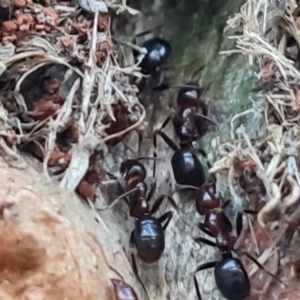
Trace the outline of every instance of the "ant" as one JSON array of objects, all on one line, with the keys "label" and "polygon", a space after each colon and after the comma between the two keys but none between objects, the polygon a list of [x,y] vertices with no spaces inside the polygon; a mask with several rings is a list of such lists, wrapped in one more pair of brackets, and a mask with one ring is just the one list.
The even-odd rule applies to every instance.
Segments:
[{"label": "ant", "polygon": [[[151,77],[152,81],[158,78],[162,67],[168,60],[170,58],[172,51],[172,47],[169,41],[163,38],[158,37],[154,37],[145,41],[142,45],[140,50],[133,48],[132,52],[135,62],[136,63],[140,61],[141,73],[147,77],[134,78],[133,83],[137,86],[140,92],[145,87],[147,82],[148,82],[147,78]],[[145,35],[151,33],[152,30],[147,30],[135,36],[137,37]]]},{"label": "ant", "polygon": [[[216,125],[214,122],[207,117],[208,111],[207,105],[200,99],[202,88],[196,83],[190,82],[183,86],[178,86],[180,89],[177,96],[177,102],[179,109],[174,117],[170,116],[165,120],[160,129],[155,131],[153,141],[155,149],[157,144],[156,139],[156,134],[160,135],[163,139],[175,152],[171,160],[173,172],[176,182],[181,185],[196,187],[200,187],[206,180],[204,170],[202,165],[195,154],[190,148],[192,142],[199,139],[204,136],[208,128],[207,123],[202,121],[208,121]],[[180,141],[180,148],[162,131],[167,125],[172,118],[173,124],[176,134]],[[202,149],[198,151],[206,158],[206,153]],[[166,88],[170,88],[168,85]]]},{"label": "ant", "polygon": [[170,43],[165,39],[157,37],[145,41],[142,45],[145,50],[146,54],[143,54],[135,49],[133,49],[133,55],[136,62],[139,60],[140,55],[144,55],[140,64],[141,68],[141,72],[145,75],[154,75],[157,70],[160,67],[167,61],[170,56],[172,52],[172,47]]},{"label": "ant", "polygon": [[[145,158],[143,157],[136,159],[130,159],[126,160],[121,163],[120,170],[124,183],[123,186],[125,192],[121,195],[105,209],[110,208],[115,205],[115,203],[121,199],[125,200],[129,207],[129,212],[130,216],[136,218],[135,223],[135,227],[130,236],[130,248],[136,247],[138,255],[144,262],[150,264],[158,261],[164,252],[165,244],[165,231],[173,216],[173,211],[168,211],[158,218],[152,216],[158,210],[166,196],[176,210],[178,210],[176,204],[172,197],[165,195],[158,197],[150,210],[149,203],[150,199],[153,197],[156,187],[155,181],[151,186],[149,193],[147,191],[147,186],[145,182],[146,176],[146,170],[143,164],[139,160]],[[132,254],[132,259],[134,270],[137,276],[137,269],[134,257]]]},{"label": "ant", "polygon": [[[136,46],[138,37],[144,36],[151,33],[155,28],[151,30],[147,30],[135,35],[133,42],[134,44],[121,41],[114,37],[113,38],[116,42],[132,47],[132,52],[135,62],[136,63],[140,62],[141,72],[142,74],[155,78],[159,70],[167,61],[170,57],[172,53],[172,47],[169,41],[163,38],[159,37],[154,37],[145,41],[141,47]],[[146,83],[146,78],[144,77],[139,80],[135,77],[136,84],[137,86],[142,83]],[[156,28],[161,27],[160,25]]]},{"label": "ant", "polygon": [[204,89],[200,87],[198,83],[194,82],[189,82],[184,85],[171,87],[166,84],[162,84],[161,86],[155,88],[155,90],[159,89],[159,90],[175,88],[179,88],[177,95],[177,103],[178,109],[174,117],[170,116],[165,120],[161,129],[167,125],[172,118],[173,124],[176,134],[180,140],[180,144],[191,144],[192,142],[200,139],[204,136],[208,129],[208,122],[216,126],[218,125],[212,120],[208,116],[208,106],[201,98],[204,92]]},{"label": "ant", "polygon": [[[154,132],[153,142],[154,144],[154,148],[158,147],[157,146],[156,137],[157,134],[161,136],[166,143],[175,151],[171,159],[171,163],[175,180],[179,185],[195,187],[201,186],[206,180],[205,172],[201,163],[193,151],[188,147],[184,146],[178,147],[161,129]],[[156,157],[156,153],[154,153],[155,158]]]},{"label": "ant", "polygon": [[[216,242],[200,237],[194,238],[195,242],[200,243],[204,243],[211,246],[216,247],[222,252],[222,256],[221,260],[204,263],[197,268],[194,275],[194,282],[198,299],[202,300],[198,283],[196,277],[196,273],[205,269],[214,268],[214,274],[217,287],[223,296],[229,300],[241,300],[246,298],[250,293],[250,283],[249,278],[241,260],[232,256],[232,251],[240,255],[245,255],[259,267],[273,277],[278,280],[273,274],[268,271],[253,257],[248,253],[234,247],[234,245],[241,233],[243,228],[242,213],[238,211],[236,219],[236,235],[232,235],[233,228],[232,224],[223,209],[231,202],[226,200],[220,207],[221,202],[215,191],[215,184],[211,183],[200,187],[197,194],[196,203],[196,208],[198,213],[205,216],[205,221],[198,224],[199,229],[208,235],[216,239]],[[245,213],[257,213],[250,210],[244,210]]]}]

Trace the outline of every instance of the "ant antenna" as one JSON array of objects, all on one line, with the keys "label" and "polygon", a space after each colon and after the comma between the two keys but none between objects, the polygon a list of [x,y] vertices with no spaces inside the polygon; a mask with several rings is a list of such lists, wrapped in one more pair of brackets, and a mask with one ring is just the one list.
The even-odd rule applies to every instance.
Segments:
[{"label": "ant antenna", "polygon": [[148,300],[150,300],[150,298],[146,288],[139,275],[138,272],[136,261],[134,255],[135,254],[131,254],[132,265],[134,273],[136,276],[142,287],[144,291],[147,296]]},{"label": "ant antenna", "polygon": [[277,275],[275,275],[270,272],[251,255],[246,251],[236,248],[232,250],[237,254],[241,256],[244,255],[248,258],[254,263],[261,269],[265,271],[267,274],[273,278],[278,282],[284,285],[285,287],[285,285],[280,279],[275,276]]}]

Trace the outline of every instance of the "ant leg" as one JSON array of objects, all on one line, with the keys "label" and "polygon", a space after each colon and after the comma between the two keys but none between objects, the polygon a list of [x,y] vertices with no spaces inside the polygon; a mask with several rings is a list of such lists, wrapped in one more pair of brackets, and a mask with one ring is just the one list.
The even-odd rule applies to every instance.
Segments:
[{"label": "ant leg", "polygon": [[[156,154],[157,148],[157,134],[159,134],[167,144],[170,147],[175,151],[179,150],[179,149],[175,143],[163,132],[159,130],[158,130],[154,132],[153,138],[154,152],[153,156],[156,158],[157,158],[157,152]],[[155,178],[156,170],[156,165],[155,160],[153,166],[153,172]]]},{"label": "ant leg", "polygon": [[153,88],[151,89],[154,91],[161,91],[159,92],[167,90],[171,88],[169,85],[169,84],[162,82],[162,83],[157,86],[156,86]]},{"label": "ant leg", "polygon": [[202,300],[202,299],[199,286],[195,273],[193,277],[194,282],[194,286],[195,286],[196,293],[198,300]]},{"label": "ant leg", "polygon": [[108,180],[104,180],[100,183],[103,184],[109,184],[111,183],[118,182],[118,178],[119,179],[117,176],[110,172],[108,167],[104,165],[102,166],[103,170],[107,176],[108,178]]},{"label": "ant leg", "polygon": [[[138,134],[138,146],[137,153],[138,151],[138,156],[140,156],[141,145],[143,140],[143,136],[140,134]],[[123,140],[121,141],[127,149],[135,155],[136,155],[136,153],[128,144],[128,143]],[[143,158],[145,157],[141,157],[138,159],[147,159],[147,157]]]},{"label": "ant leg", "polygon": [[217,261],[210,261],[212,262],[208,262],[201,264],[203,265],[198,266],[195,272],[195,274],[200,271],[201,271],[211,268],[215,267],[215,265]]},{"label": "ant leg", "polygon": [[[179,149],[175,143],[163,132],[162,131],[168,124],[172,118],[172,114],[170,114],[165,120],[161,126],[159,130],[154,131],[153,140],[154,149],[154,153],[153,155],[156,159],[157,157],[157,134],[159,134],[168,146],[174,150],[175,151],[177,151]],[[153,169],[153,177],[155,177],[156,171],[156,164],[154,160]]]},{"label": "ant leg", "polygon": [[203,119],[207,121],[212,124],[218,128],[218,124],[217,123],[206,116],[202,114],[196,113],[195,116],[197,120],[198,118],[200,123],[201,122],[200,119]]},{"label": "ant leg", "polygon": [[137,189],[139,188],[134,188],[136,189],[133,189],[125,193],[124,193],[115,199],[111,204],[106,207],[98,209],[100,211],[101,211],[105,210],[110,209],[120,200],[125,200],[127,203],[128,205],[128,201],[126,197],[139,190]]},{"label": "ant leg", "polygon": [[153,33],[154,30],[157,30],[163,27],[162,23],[161,25],[158,25],[154,27],[151,29],[146,30],[139,33],[135,35],[135,38],[144,36],[148,34]]},{"label": "ant leg", "polygon": [[196,141],[201,139],[208,131],[208,126],[207,122],[203,122],[203,119],[201,118],[195,113],[195,126],[197,130],[197,134],[194,136],[193,140]]},{"label": "ant leg", "polygon": [[244,212],[244,213],[253,215],[257,215],[259,213],[257,211],[253,210],[246,209],[242,211]]},{"label": "ant leg", "polygon": [[173,207],[178,211],[178,208],[174,200],[171,196],[167,195],[163,195],[159,197],[155,202],[150,212],[150,215],[155,214],[153,213],[157,212],[165,197],[167,197],[167,198],[170,202]]},{"label": "ant leg", "polygon": [[[241,235],[243,228],[243,216],[241,212],[238,212],[236,219],[236,226],[237,238]],[[246,213],[247,209],[246,211],[244,210],[243,210],[243,213]],[[251,212],[252,214],[252,211]]]},{"label": "ant leg", "polygon": [[123,140],[120,141],[124,144],[124,145],[131,153],[135,154],[135,152],[128,144],[128,143]]},{"label": "ant leg", "polygon": [[137,160],[148,159],[150,160],[151,158],[154,162],[152,163],[154,164],[153,167],[153,182],[151,184],[150,190],[147,196],[146,201],[147,202],[151,201],[150,200],[153,196],[157,186],[155,178],[156,163],[157,157],[149,158],[151,157],[140,157],[138,158],[137,159]]},{"label": "ant leg", "polygon": [[[207,166],[209,169],[213,167],[212,166],[208,160],[207,161],[208,157],[208,156],[206,152],[202,149],[197,149],[197,152],[201,155],[206,159],[206,162]],[[211,175],[213,178],[216,183],[216,179],[214,174],[211,174]]]},{"label": "ant leg", "polygon": [[[199,76],[204,69],[205,69],[206,65],[204,65],[206,64],[202,65],[194,71],[191,75],[191,80],[194,80],[194,78],[200,78],[200,76]],[[209,87],[211,86],[211,83],[208,83]],[[206,89],[208,90],[207,87]]]},{"label": "ant leg", "polygon": [[170,212],[167,212],[164,214],[159,218],[158,219],[159,222],[161,223],[165,221],[166,219],[167,221],[163,226],[163,230],[167,230],[166,229],[170,222],[173,216],[173,212],[169,211]]},{"label": "ant leg", "polygon": [[200,90],[204,89],[200,87],[195,85],[179,85],[171,86],[168,84],[164,82],[159,85],[153,88],[153,90],[159,91],[163,91],[169,89],[179,89],[184,88],[198,90],[202,91]]},{"label": "ant leg", "polygon": [[202,149],[197,149],[197,150],[203,157],[207,159],[207,153]]},{"label": "ant leg", "polygon": [[[209,168],[207,169],[211,169],[212,167],[212,166],[208,160],[207,159],[207,153],[202,149],[197,149],[198,153],[199,153],[205,158],[207,167]],[[217,178],[216,178],[215,174],[210,174],[210,175],[214,182],[217,182]]]},{"label": "ant leg", "polygon": [[296,227],[295,229],[293,225],[292,225],[290,223],[284,233],[283,238],[282,238],[277,242],[277,246],[281,248],[286,249],[290,246],[291,243],[293,238],[296,231]]},{"label": "ant leg", "polygon": [[263,265],[258,262],[254,257],[247,252],[237,248],[232,250],[239,255],[244,255],[248,258],[254,263],[261,269],[263,270],[270,276],[280,283],[284,285],[284,283],[273,274],[266,269],[265,269]]},{"label": "ant leg", "polygon": [[[134,273],[139,280],[140,280],[138,272],[138,270],[134,254],[132,252],[131,256],[132,266]],[[129,243],[129,247],[132,249],[133,249],[135,245],[134,234],[134,230],[132,230],[130,237]]]},{"label": "ant leg", "polygon": [[[132,252],[131,257],[131,259],[133,271],[135,275],[140,283],[143,289],[146,294],[148,299],[150,300],[150,298],[146,289],[144,285],[144,284],[139,276],[138,271],[137,265],[135,257],[135,256]],[[134,235],[134,229],[131,233],[129,243],[130,248],[134,248],[135,244]]]},{"label": "ant leg", "polygon": [[239,237],[242,231],[243,227],[243,217],[241,213],[239,212],[238,212],[236,220],[236,224],[237,238]]},{"label": "ant leg", "polygon": [[211,233],[209,229],[208,230],[204,223],[199,222],[197,227],[203,232],[211,237],[215,238],[212,233]]},{"label": "ant leg", "polygon": [[167,126],[170,121],[172,117],[172,114],[170,114],[165,120],[161,126],[159,130],[161,131]]},{"label": "ant leg", "polygon": [[147,201],[148,203],[153,196],[156,189],[156,181],[154,180],[151,185],[151,186],[150,190],[146,199],[146,203]]},{"label": "ant leg", "polygon": [[142,48],[133,43],[124,41],[117,38],[113,36],[110,37],[117,43],[121,45],[124,45],[131,48],[133,52],[134,55],[136,56],[142,53],[143,53]]},{"label": "ant leg", "polygon": [[165,141],[167,145],[175,151],[179,150],[178,146],[170,139],[172,138],[169,138],[167,134],[166,134],[160,130],[156,130],[154,133],[154,145],[155,149],[157,145],[156,139],[156,136],[157,134],[161,136],[161,138]]},{"label": "ant leg", "polygon": [[105,180],[101,181],[101,185],[107,185],[119,183],[118,180],[119,179],[108,179],[110,180]]},{"label": "ant leg", "polygon": [[173,126],[175,133],[176,133],[180,132],[181,122],[181,120],[175,115],[173,118]]},{"label": "ant leg", "polygon": [[109,178],[109,179],[114,180],[118,180],[118,177],[111,173],[107,171],[106,174]]},{"label": "ant leg", "polygon": [[187,185],[179,185],[181,186],[177,186],[176,189],[177,190],[189,189],[190,190],[197,190],[200,188],[198,187]]},{"label": "ant leg", "polygon": [[183,89],[181,88],[188,89],[199,90],[200,92],[203,88],[201,87],[196,85],[196,83],[190,85],[189,84],[181,85],[176,85],[169,88],[179,89]]},{"label": "ant leg", "polygon": [[222,205],[221,204],[221,209],[225,209],[231,202],[230,198],[229,200],[224,201]]},{"label": "ant leg", "polygon": [[216,261],[211,261],[213,262],[208,262],[203,264],[198,267],[194,273],[193,279],[194,277],[194,283],[198,300],[202,300],[202,299],[198,282],[196,277],[196,273],[200,271],[215,267]]},{"label": "ant leg", "polygon": [[217,244],[216,243],[209,240],[205,238],[199,237],[198,238],[194,238],[194,241],[197,243],[203,243],[210,246],[215,247],[217,247]]},{"label": "ant leg", "polygon": [[142,134],[139,133],[138,136],[138,155],[140,155],[142,140],[143,142],[143,138]]},{"label": "ant leg", "polygon": [[130,248],[134,248],[135,244],[134,235],[134,231],[133,229],[130,235],[130,237],[129,244]]},{"label": "ant leg", "polygon": [[151,160],[156,161],[160,159],[156,157],[151,157],[141,156],[135,159],[136,160]]}]

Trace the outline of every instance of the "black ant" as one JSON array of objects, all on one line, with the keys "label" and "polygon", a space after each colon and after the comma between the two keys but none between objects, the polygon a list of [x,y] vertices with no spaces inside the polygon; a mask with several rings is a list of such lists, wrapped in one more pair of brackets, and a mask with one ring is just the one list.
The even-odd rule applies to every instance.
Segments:
[{"label": "black ant", "polygon": [[[131,232],[130,241],[130,248],[136,247],[138,255],[145,263],[153,263],[159,260],[164,251],[165,245],[165,231],[173,216],[173,211],[168,211],[158,218],[151,216],[156,212],[157,212],[165,197],[170,201],[173,206],[177,209],[177,207],[173,199],[167,195],[163,195],[158,197],[150,210],[149,202],[153,195],[157,184],[153,183],[150,190],[147,194],[147,186],[145,182],[146,176],[146,170],[143,164],[139,162],[139,159],[130,159],[123,161],[120,167],[120,172],[124,182],[123,187],[125,192],[107,207],[110,208],[118,201],[121,199],[125,200],[129,207],[130,216],[136,218],[135,223],[135,229]],[[135,273],[137,271],[134,257],[132,256]]]},{"label": "black ant", "polygon": [[[211,246],[216,247],[222,252],[222,257],[220,261],[215,261],[204,263],[197,268],[194,275],[194,282],[198,299],[202,300],[198,284],[195,273],[210,268],[214,268],[215,281],[218,288],[222,295],[229,300],[241,300],[246,298],[250,293],[250,283],[249,278],[241,260],[232,256],[232,251],[240,255],[245,255],[259,267],[265,271],[271,276],[278,280],[274,275],[269,272],[253,257],[248,253],[239,249],[234,248],[234,245],[241,233],[243,228],[242,213],[238,212],[236,219],[236,235],[232,235],[233,228],[232,224],[223,209],[231,202],[226,200],[220,207],[220,198],[216,195],[214,183],[203,186],[199,188],[196,200],[196,208],[198,213],[205,216],[205,221],[198,225],[199,229],[217,240],[214,242],[205,238],[199,237],[193,239],[198,243],[204,243]],[[250,210],[244,210],[245,213],[256,213]]]},{"label": "black ant", "polygon": [[[169,41],[163,38],[158,37],[154,37],[145,41],[141,46],[139,50],[133,47],[132,53],[136,63],[140,61],[141,72],[145,77],[138,78],[134,78],[133,83],[138,87],[139,91],[145,88],[147,83],[150,84],[147,78],[151,77],[152,81],[158,78],[162,67],[167,62],[171,55],[172,51],[172,47]],[[142,36],[146,35],[152,32],[152,30],[148,30],[143,32],[136,35],[136,38]]]},{"label": "black ant", "polygon": [[[193,151],[188,147],[184,146],[178,147],[161,129],[154,132],[153,142],[155,148],[157,147],[156,136],[157,134],[161,136],[166,143],[175,151],[171,159],[171,163],[173,171],[174,177],[177,183],[181,185],[195,187],[200,187],[206,180],[205,172],[201,163]],[[157,153],[154,153],[155,158]]]},{"label": "black ant", "polygon": [[177,94],[177,104],[178,108],[176,113],[174,117],[170,116],[166,119],[162,127],[162,128],[166,126],[172,118],[175,132],[180,141],[181,144],[190,144],[194,141],[198,140],[204,136],[208,129],[208,122],[216,126],[218,125],[208,117],[208,107],[201,97],[204,93],[204,89],[200,87],[198,83],[194,82],[189,82],[182,86],[178,86],[170,87],[166,84],[162,84],[158,89],[180,88]]},{"label": "black ant", "polygon": [[154,75],[158,68],[163,66],[169,58],[172,52],[172,48],[170,43],[166,40],[162,38],[156,37],[146,41],[142,44],[142,48],[146,49],[146,54],[143,54],[135,49],[133,49],[133,53],[136,63],[139,59],[139,55],[144,55],[140,64],[141,68],[141,72],[145,75]]},{"label": "black ant", "polygon": [[[181,185],[200,187],[206,180],[203,166],[195,154],[190,148],[192,141],[200,138],[206,133],[207,127],[203,120],[203,119],[208,120],[207,115],[208,110],[206,105],[200,98],[200,87],[194,83],[189,83],[185,86],[180,88],[177,98],[177,102],[179,109],[173,120],[174,129],[180,141],[180,148],[161,130],[168,124],[172,117],[168,117],[162,125],[161,128],[154,133],[154,146],[156,149],[156,135],[159,134],[163,139],[175,152],[171,160],[173,172],[176,182]],[[200,153],[204,156],[206,156],[204,151],[200,149]],[[195,111],[201,107],[201,113]]]},{"label": "black ant", "polygon": [[[172,47],[169,41],[163,38],[158,37],[154,37],[145,41],[140,47],[136,46],[138,37],[144,36],[151,33],[155,28],[151,30],[147,30],[135,35],[133,40],[133,44],[118,40],[117,38],[113,37],[113,39],[117,42],[131,47],[133,56],[136,64],[140,61],[141,72],[143,75],[147,75],[153,78],[158,74],[158,72],[161,68],[167,61],[170,57],[172,52]],[[146,83],[146,78],[144,77],[139,80],[135,77],[135,83],[138,87],[142,82],[142,84]],[[156,28],[161,27],[160,25]]]}]

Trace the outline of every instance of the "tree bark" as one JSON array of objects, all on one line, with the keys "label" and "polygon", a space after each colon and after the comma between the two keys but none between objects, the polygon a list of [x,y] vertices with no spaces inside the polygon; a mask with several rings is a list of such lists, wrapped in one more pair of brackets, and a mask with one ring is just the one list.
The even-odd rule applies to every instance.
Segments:
[{"label": "tree bark", "polygon": [[131,271],[131,267],[117,239],[116,227],[102,222],[97,213],[86,205],[73,193],[59,189],[57,182],[46,182],[41,173],[28,163],[22,163],[21,170],[10,166],[1,158],[0,163],[0,171],[2,183],[0,194],[0,294],[1,300],[20,299],[63,299],[116,300],[111,279],[119,279],[124,280],[132,286],[139,295],[139,285]]}]

